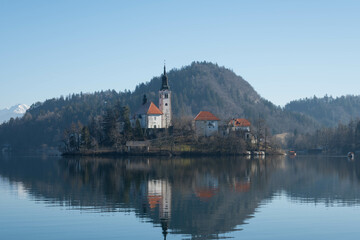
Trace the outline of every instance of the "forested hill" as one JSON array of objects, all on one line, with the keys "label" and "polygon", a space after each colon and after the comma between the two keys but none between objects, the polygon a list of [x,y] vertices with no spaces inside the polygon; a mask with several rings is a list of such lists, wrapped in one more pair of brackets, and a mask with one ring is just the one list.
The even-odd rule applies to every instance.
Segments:
[{"label": "forested hill", "polygon": [[[260,118],[265,120],[272,131],[277,133],[291,131],[295,129],[301,130],[310,130],[314,129],[315,123],[307,117],[300,114],[285,111],[279,107],[264,99],[256,92],[250,84],[241,77],[236,75],[233,71],[208,62],[194,62],[189,66],[172,70],[168,74],[169,84],[173,94],[172,96],[173,112],[178,117],[184,115],[196,116],[197,113],[202,110],[207,110],[212,112],[223,120],[239,117],[247,118],[253,123]],[[138,108],[142,100],[143,94],[147,94],[148,98],[158,104],[158,93],[161,83],[161,77],[156,77],[149,82],[137,86],[135,90],[124,102],[128,103],[132,110]]]},{"label": "forested hill", "polygon": [[326,95],[326,96],[322,98],[318,98],[314,96],[313,98],[308,98],[292,101],[285,106],[286,110],[299,113],[304,114],[311,117],[321,125],[329,127],[333,127],[341,123],[346,124],[350,121],[355,119],[360,118],[360,96],[353,96],[351,95],[334,98]]},{"label": "forested hill", "polygon": [[[279,133],[297,130],[302,131],[315,129],[315,122],[302,114],[294,113],[283,109],[260,97],[250,84],[230,70],[212,63],[202,62],[195,62],[188,66],[168,72],[169,85],[172,91],[173,114],[177,117],[184,116],[194,116],[201,110],[209,110],[223,120],[238,117],[248,118],[253,124],[260,118],[264,120],[269,128],[273,133]],[[134,91],[118,92],[114,90],[104,91],[87,94],[74,94],[70,96],[51,99],[41,103],[36,103],[32,105],[22,119],[13,119],[0,126],[0,144],[10,144],[18,148],[32,147],[36,148],[44,144],[51,146],[56,146],[60,144],[64,129],[69,128],[72,123],[78,123],[87,124],[90,120],[103,114],[106,109],[128,105],[133,113],[142,103],[143,94],[147,95],[148,99],[158,105],[158,93],[161,83],[161,77],[159,76],[146,83],[139,84]]]}]

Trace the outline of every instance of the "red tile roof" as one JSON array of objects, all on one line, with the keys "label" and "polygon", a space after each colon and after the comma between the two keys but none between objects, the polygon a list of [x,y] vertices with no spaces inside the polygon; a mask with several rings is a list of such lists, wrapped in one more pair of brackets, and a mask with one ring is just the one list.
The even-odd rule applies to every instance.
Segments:
[{"label": "red tile roof", "polygon": [[218,118],[210,112],[208,111],[200,111],[198,115],[196,116],[194,120],[197,121],[220,121],[220,119]]},{"label": "red tile roof", "polygon": [[161,110],[158,108],[156,106],[153,102],[151,102],[147,112],[148,115],[161,115],[163,114]]},{"label": "red tile roof", "polygon": [[236,183],[235,186],[235,190],[238,192],[245,192],[249,191],[251,186],[250,183],[251,182],[247,182],[243,183]]},{"label": "red tile roof", "polygon": [[237,127],[250,127],[251,125],[251,124],[247,119],[239,118],[238,119],[234,119],[229,122],[229,124],[230,124]]},{"label": "red tile roof", "polygon": [[196,196],[201,199],[205,201],[211,198],[217,193],[217,189],[199,189],[195,191]]},{"label": "red tile roof", "polygon": [[148,197],[148,201],[151,209],[155,208],[157,204],[158,206],[161,200],[162,200],[162,196],[156,195],[149,195]]}]

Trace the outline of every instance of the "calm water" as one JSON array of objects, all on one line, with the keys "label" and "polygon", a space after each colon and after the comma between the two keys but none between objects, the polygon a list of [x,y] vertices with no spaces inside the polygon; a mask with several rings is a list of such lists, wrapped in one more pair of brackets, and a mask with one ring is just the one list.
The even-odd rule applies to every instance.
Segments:
[{"label": "calm water", "polygon": [[92,158],[76,159],[0,156],[0,239],[164,239],[220,239],[224,238],[251,239],[360,239],[360,161],[349,161],[345,158],[310,157],[260,159],[224,158],[166,159],[129,158],[125,159],[98,159]]}]

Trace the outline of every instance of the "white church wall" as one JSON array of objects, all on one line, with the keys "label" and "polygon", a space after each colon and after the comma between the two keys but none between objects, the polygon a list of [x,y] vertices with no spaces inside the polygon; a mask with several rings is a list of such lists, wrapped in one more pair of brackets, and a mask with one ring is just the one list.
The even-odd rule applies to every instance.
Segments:
[{"label": "white church wall", "polygon": [[148,120],[147,128],[162,128],[162,115],[149,115],[147,116]]}]

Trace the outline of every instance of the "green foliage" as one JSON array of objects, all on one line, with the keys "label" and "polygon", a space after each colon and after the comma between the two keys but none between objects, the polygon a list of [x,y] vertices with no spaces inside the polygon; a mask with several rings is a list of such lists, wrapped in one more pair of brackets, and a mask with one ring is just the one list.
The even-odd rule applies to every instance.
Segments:
[{"label": "green foliage", "polygon": [[360,96],[353,96],[351,95],[334,98],[326,95],[322,98],[318,98],[315,96],[312,98],[307,98],[294,101],[290,102],[285,106],[285,110],[293,112],[301,113],[311,117],[315,121],[320,125],[328,127],[334,127],[341,123],[346,124],[352,120],[360,117]]},{"label": "green foliage", "polygon": [[346,125],[340,124],[336,127],[330,128],[325,128],[317,130],[311,134],[294,134],[287,138],[288,147],[292,149],[302,150],[309,149],[321,149],[326,152],[333,153],[343,154],[352,151],[360,150],[360,121],[357,122],[351,121]]},{"label": "green foliage", "polygon": [[103,119],[104,143],[103,141],[104,146],[106,146],[110,147],[114,145],[120,131],[119,126],[119,120],[118,122],[119,117],[117,113],[114,108],[108,108]]},{"label": "green foliage", "polygon": [[143,131],[141,127],[139,119],[137,119],[136,121],[135,130],[134,128],[135,134],[136,141],[137,140],[143,140],[144,138]]},{"label": "green foliage", "polygon": [[85,125],[82,129],[81,134],[81,140],[82,144],[86,149],[90,149],[91,147],[91,138],[89,128],[86,126]]},{"label": "green foliage", "polygon": [[125,106],[121,108],[120,118],[120,122],[124,123],[123,129],[123,133],[125,140],[130,139],[132,136],[133,135],[130,120],[130,111],[129,107]]},{"label": "green foliage", "polygon": [[355,135],[355,145],[356,149],[359,149],[360,151],[360,121],[359,121],[356,126]]}]

